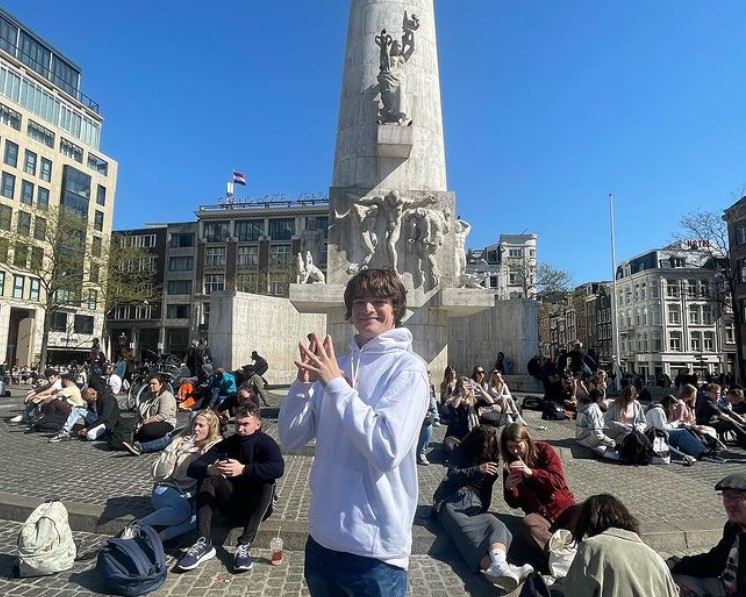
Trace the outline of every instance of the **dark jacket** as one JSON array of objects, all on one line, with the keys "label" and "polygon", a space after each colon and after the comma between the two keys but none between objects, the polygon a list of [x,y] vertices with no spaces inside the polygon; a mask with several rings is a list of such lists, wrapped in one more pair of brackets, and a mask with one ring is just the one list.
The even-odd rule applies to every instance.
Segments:
[{"label": "dark jacket", "polygon": [[90,425],[90,428],[103,424],[108,432],[112,431],[117,426],[121,419],[120,412],[117,400],[110,390],[107,388],[103,391],[99,390],[99,395],[93,406],[97,416],[96,420]]},{"label": "dark jacket", "polygon": [[498,476],[485,474],[479,470],[479,463],[468,462],[461,448],[457,449],[451,458],[446,475],[436,490],[433,497],[434,507],[438,512],[444,503],[448,502],[450,498],[456,495],[459,490],[465,487],[472,491],[480,500],[483,514],[489,509],[491,503],[492,489]]},{"label": "dark jacket", "polygon": [[738,525],[729,521],[725,524],[722,537],[718,544],[708,552],[696,555],[683,557],[672,569],[672,574],[687,575],[699,578],[718,578],[725,569],[728,556],[737,536],[740,534],[739,547],[739,557],[737,577],[737,589],[739,595],[746,595],[746,532]]},{"label": "dark jacket", "polygon": [[[552,522],[556,521],[567,508],[575,504],[575,499],[566,482],[561,461],[558,455],[550,445],[544,442],[534,442],[537,454],[536,462],[533,466],[528,465],[534,473],[530,476],[523,479],[514,490],[509,490],[504,486],[504,497],[507,504],[514,509],[521,508],[525,514],[538,513]],[[507,475],[504,471],[503,484],[507,481]]]},{"label": "dark jacket", "polygon": [[277,443],[260,429],[248,436],[242,436],[235,434],[216,444],[205,453],[190,464],[187,472],[188,476],[200,480],[208,476],[207,467],[220,459],[235,459],[245,465],[245,471],[242,476],[235,478],[237,482],[247,486],[257,485],[278,479],[284,474],[284,461]]}]

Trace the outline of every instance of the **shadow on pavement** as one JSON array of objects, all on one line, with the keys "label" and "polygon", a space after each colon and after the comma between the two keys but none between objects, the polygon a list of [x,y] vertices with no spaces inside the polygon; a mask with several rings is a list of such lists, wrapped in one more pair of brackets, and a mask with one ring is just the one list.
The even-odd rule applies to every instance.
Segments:
[{"label": "shadow on pavement", "polygon": [[104,509],[99,518],[98,524],[103,525],[111,521],[119,518],[142,517],[152,511],[150,496],[138,495],[140,496],[121,496],[109,498],[106,502]]}]

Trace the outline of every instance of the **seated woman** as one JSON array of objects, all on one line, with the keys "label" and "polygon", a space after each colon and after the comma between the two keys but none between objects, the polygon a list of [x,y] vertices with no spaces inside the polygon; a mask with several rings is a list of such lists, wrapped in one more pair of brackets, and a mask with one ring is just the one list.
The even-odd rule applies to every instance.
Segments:
[{"label": "seated woman", "polygon": [[501,374],[494,369],[491,373],[486,394],[484,394],[480,404],[479,412],[480,418],[484,423],[498,426],[517,422],[525,426],[527,425],[520,412],[510,392],[507,384],[503,379]]},{"label": "seated woman", "polygon": [[137,522],[156,527],[166,527],[159,531],[160,538],[165,541],[179,536],[196,528],[195,499],[197,481],[186,474],[189,464],[221,439],[218,418],[212,410],[202,410],[197,413],[189,428],[173,439],[157,460],[153,462],[151,470],[154,482],[151,495],[151,501],[155,511]]},{"label": "seated woman", "polygon": [[642,542],[639,535],[639,523],[618,499],[608,494],[590,496],[581,506],[573,536],[579,545],[576,555],[562,584],[563,593],[568,597],[591,595],[634,597],[678,597],[678,591],[665,561],[653,550]]},{"label": "seated woman", "polygon": [[484,369],[481,365],[477,365],[473,370],[471,378],[472,390],[477,400],[481,400],[488,392],[488,386]]},{"label": "seated woman", "polygon": [[447,410],[445,406],[450,400],[454,391],[457,380],[457,376],[456,369],[449,364],[445,369],[443,381],[441,383],[439,389],[439,400],[438,405],[441,417],[447,417],[448,415]]},{"label": "seated woman", "polygon": [[471,429],[479,424],[476,408],[476,399],[472,390],[471,380],[463,375],[457,381],[452,397],[444,405],[449,418],[444,441],[447,456],[449,456]]},{"label": "seated woman", "polygon": [[575,433],[576,441],[581,445],[589,448],[604,458],[612,460],[619,460],[619,454],[616,448],[616,442],[604,433],[604,412],[607,408],[604,394],[598,389],[594,388],[590,390],[588,401],[578,404],[578,414],[576,420]]},{"label": "seated woman", "polygon": [[657,404],[651,405],[646,414],[646,421],[649,426],[666,432],[672,456],[678,460],[682,460],[688,464],[692,464],[696,460],[708,455],[710,450],[708,446],[689,425],[683,424],[675,418],[674,411],[677,400],[671,395],[667,395]]},{"label": "seated woman", "polygon": [[123,446],[134,455],[141,455],[140,444],[163,438],[172,432],[176,425],[176,400],[172,393],[168,391],[161,374],[153,374],[148,378],[149,392],[144,395],[144,399],[138,404],[138,418],[134,428],[132,443],[123,442]]},{"label": "seated woman", "polygon": [[435,491],[433,513],[440,524],[454,542],[463,559],[472,570],[480,569],[495,586],[505,591],[513,591],[534,569],[528,565],[517,567],[507,563],[506,554],[513,537],[502,522],[488,511],[491,501],[492,490],[499,470],[499,450],[498,439],[494,428],[486,426],[477,426],[469,433],[454,453],[445,477]]},{"label": "seated woman", "polygon": [[632,384],[625,386],[619,398],[610,405],[604,416],[605,430],[606,435],[615,440],[617,444],[621,443],[625,436],[635,429],[643,432],[647,426],[643,409],[637,398],[637,389]]},{"label": "seated woman", "polygon": [[514,422],[504,429],[501,436],[501,451],[503,459],[503,484],[505,501],[511,508],[524,510],[525,515],[521,523],[522,532],[528,543],[542,555],[542,564],[546,565],[548,557],[547,547],[553,532],[560,528],[573,530],[576,512],[575,499],[566,482],[561,461],[552,447],[544,442],[534,442],[525,427]]}]

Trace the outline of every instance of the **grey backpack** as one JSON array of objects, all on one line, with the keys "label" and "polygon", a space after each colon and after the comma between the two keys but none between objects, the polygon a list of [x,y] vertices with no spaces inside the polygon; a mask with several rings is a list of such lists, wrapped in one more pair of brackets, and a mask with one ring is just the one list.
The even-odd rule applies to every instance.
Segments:
[{"label": "grey backpack", "polygon": [[76,556],[76,546],[73,540],[72,531],[68,522],[68,513],[62,502],[55,500],[45,502],[36,508],[21,527],[17,541],[18,558],[16,564],[16,571],[20,577],[41,576],[48,575],[73,568]]}]

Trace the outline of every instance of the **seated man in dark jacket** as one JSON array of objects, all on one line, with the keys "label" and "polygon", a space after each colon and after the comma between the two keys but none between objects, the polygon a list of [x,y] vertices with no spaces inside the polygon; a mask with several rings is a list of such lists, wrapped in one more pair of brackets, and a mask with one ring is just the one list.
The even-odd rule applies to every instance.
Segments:
[{"label": "seated man in dark jacket", "polygon": [[78,431],[78,437],[92,441],[100,439],[115,428],[121,419],[117,401],[110,389],[103,382],[84,389],[81,395],[87,404],[87,408],[73,408],[61,431],[50,439],[49,443],[57,443],[72,438],[72,429],[82,416],[85,426]]},{"label": "seated man in dark jacket", "polygon": [[731,414],[721,409],[717,404],[721,389],[718,384],[711,383],[706,386],[704,398],[698,399],[695,408],[696,423],[699,425],[706,425],[714,428],[719,434],[723,434],[727,432],[732,432],[736,438],[736,445],[742,448],[746,448],[746,428],[737,422]]},{"label": "seated man in dark jacket", "polygon": [[186,474],[200,481],[197,497],[197,526],[200,537],[176,565],[182,570],[190,570],[216,555],[211,538],[212,518],[214,511],[218,510],[230,519],[243,524],[243,532],[239,537],[233,565],[235,571],[250,570],[254,564],[249,550],[259,528],[260,523],[271,514],[275,482],[284,472],[284,461],[278,445],[272,438],[261,431],[261,410],[254,404],[237,408],[235,416],[236,433],[217,444],[190,464]]},{"label": "seated man in dark jacket", "polygon": [[726,477],[716,484],[715,489],[721,493],[725,510],[728,517],[720,542],[708,552],[680,559],[671,557],[668,561],[676,583],[679,587],[681,597],[700,596],[722,597],[729,595],[737,596],[746,595],[746,473],[735,473]]}]

